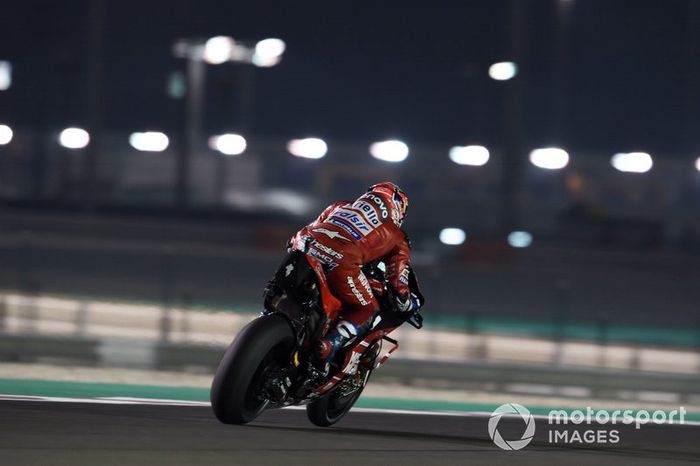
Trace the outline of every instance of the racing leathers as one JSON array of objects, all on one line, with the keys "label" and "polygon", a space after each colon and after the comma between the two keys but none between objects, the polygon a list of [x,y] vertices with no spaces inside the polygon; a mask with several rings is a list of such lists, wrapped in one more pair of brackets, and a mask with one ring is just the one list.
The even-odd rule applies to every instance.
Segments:
[{"label": "racing leathers", "polygon": [[329,286],[342,305],[341,313],[336,325],[322,340],[319,355],[322,360],[328,362],[339,348],[369,328],[373,316],[379,309],[379,304],[374,296],[370,282],[361,269],[362,265],[380,259],[385,263],[388,282],[397,293],[397,308],[406,312],[411,309],[411,298],[409,294],[409,274],[410,246],[406,235],[397,224],[391,199],[383,193],[369,191],[354,201],[341,201],[328,206],[315,221],[303,228],[292,238],[291,247],[307,254],[323,264]]}]

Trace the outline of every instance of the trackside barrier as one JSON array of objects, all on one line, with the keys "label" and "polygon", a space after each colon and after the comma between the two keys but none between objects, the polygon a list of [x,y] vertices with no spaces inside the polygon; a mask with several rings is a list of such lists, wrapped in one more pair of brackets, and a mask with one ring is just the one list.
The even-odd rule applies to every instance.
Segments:
[{"label": "trackside barrier", "polygon": [[[183,344],[224,346],[230,342],[233,335],[256,315],[248,313],[232,312],[216,312],[183,307],[76,299],[43,295],[37,293],[0,292],[0,330],[10,334],[94,337],[117,340],[122,339],[137,340],[150,344]],[[402,342],[401,357],[459,362],[482,361],[498,361],[528,364],[548,364],[557,367],[580,366],[627,370],[652,371],[676,373],[698,373],[700,369],[700,353],[696,347],[680,346],[676,347],[621,343],[603,340],[578,339],[573,336],[566,338],[561,334],[554,337],[513,333],[510,328],[504,328],[502,333],[475,326],[472,318],[469,326],[449,325],[437,321],[437,326],[426,325],[420,332],[408,327],[401,327],[392,335]]]},{"label": "trackside barrier", "polygon": [[[373,374],[373,380],[427,389],[454,389],[487,392],[581,398],[669,402],[695,404],[700,403],[700,375],[670,374],[656,372],[578,367],[555,367],[539,364],[521,364],[471,361],[467,362],[431,361],[397,356]],[[213,374],[225,348],[206,345],[159,343],[136,345],[127,340],[107,340],[42,336],[13,335],[1,334],[0,339],[0,360],[16,362],[46,362],[96,366],[122,367],[157,370],[173,370]]]},{"label": "trackside barrier", "polygon": [[[403,326],[391,335],[403,343],[397,357],[376,373],[376,377],[416,386],[452,387],[483,390],[538,392],[560,396],[583,396],[625,398],[644,392],[655,392],[667,397],[689,399],[700,395],[700,359],[695,349],[614,345],[606,342],[575,341],[499,335],[433,328],[418,331]],[[0,292],[0,361],[59,361],[83,365],[211,372],[216,366],[226,346],[234,336],[254,315],[229,312],[215,312],[150,305],[79,300],[28,293]]]}]

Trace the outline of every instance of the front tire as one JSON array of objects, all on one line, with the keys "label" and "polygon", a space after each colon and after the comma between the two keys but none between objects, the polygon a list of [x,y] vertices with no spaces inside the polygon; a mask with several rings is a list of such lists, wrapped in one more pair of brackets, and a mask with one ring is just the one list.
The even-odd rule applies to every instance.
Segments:
[{"label": "front tire", "polygon": [[307,418],[315,425],[321,427],[327,427],[336,423],[344,417],[350,410],[360,396],[364,388],[364,384],[362,387],[351,393],[343,397],[338,389],[334,390],[330,393],[310,403],[306,406]]},{"label": "front tire", "polygon": [[294,334],[290,324],[284,317],[272,314],[259,317],[244,327],[236,337],[222,358],[212,383],[210,395],[212,408],[218,420],[226,424],[245,424],[255,419],[267,407],[267,400],[260,397],[259,390],[260,379],[263,371],[268,365],[277,364],[283,367],[289,363],[290,355],[295,343]]}]

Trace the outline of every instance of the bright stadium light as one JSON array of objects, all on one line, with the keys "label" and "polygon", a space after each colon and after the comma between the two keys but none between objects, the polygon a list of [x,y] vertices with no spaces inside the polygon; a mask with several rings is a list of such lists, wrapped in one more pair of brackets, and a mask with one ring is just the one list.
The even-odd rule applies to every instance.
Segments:
[{"label": "bright stadium light", "polygon": [[374,143],[370,147],[370,153],[374,158],[389,162],[402,162],[409,156],[409,148],[404,142],[397,140],[388,140]]},{"label": "bright stadium light", "polygon": [[454,163],[462,165],[478,166],[482,166],[486,164],[490,157],[489,151],[486,147],[477,145],[471,145],[467,146],[457,146],[450,148],[449,157]]},{"label": "bright stadium light", "polygon": [[59,136],[59,142],[62,147],[70,149],[81,149],[86,147],[90,141],[90,137],[88,132],[81,128],[72,127],[62,130]]},{"label": "bright stadium light", "polygon": [[229,155],[229,156],[242,154],[245,150],[247,146],[246,140],[242,135],[231,133],[230,133],[209,137],[209,147],[213,150],[218,151],[225,155]]},{"label": "bright stadium light", "polygon": [[614,155],[611,160],[612,166],[619,171],[631,173],[644,173],[649,171],[653,165],[653,161],[651,157],[648,153],[640,152],[632,152],[628,153],[618,153]]},{"label": "bright stadium light", "polygon": [[489,75],[492,79],[496,80],[503,81],[511,79],[516,76],[517,72],[517,65],[512,62],[499,62],[492,64],[489,68]]},{"label": "bright stadium light", "polygon": [[695,165],[696,170],[700,172],[700,158],[699,156],[696,160]]},{"label": "bright stadium light", "polygon": [[10,62],[6,61],[0,61],[0,91],[6,90],[10,88],[12,83],[12,67]]},{"label": "bright stadium light", "polygon": [[252,58],[252,63],[257,66],[262,67],[270,67],[279,63],[286,48],[285,42],[277,38],[268,38],[260,41],[256,44]]},{"label": "bright stadium light", "polygon": [[169,144],[169,139],[163,132],[137,132],[131,134],[129,138],[130,145],[137,150],[149,152],[160,152],[166,150]]},{"label": "bright stadium light", "polygon": [[511,247],[518,248],[526,248],[530,246],[533,240],[532,236],[529,232],[523,231],[514,231],[509,234],[507,239],[508,243]]},{"label": "bright stadium light", "polygon": [[12,141],[13,136],[13,132],[11,128],[9,126],[5,125],[0,125],[0,145],[5,145]]},{"label": "bright stadium light", "polygon": [[445,228],[440,231],[439,238],[442,243],[448,245],[460,245],[464,243],[466,239],[466,235],[465,231],[459,228],[449,227],[450,228]]},{"label": "bright stadium light", "polygon": [[203,58],[207,63],[216,65],[217,64],[221,64],[231,59],[236,44],[233,38],[226,36],[216,36],[207,40],[204,46]]},{"label": "bright stadium light", "polygon": [[324,157],[327,152],[327,144],[322,139],[316,138],[306,138],[302,139],[298,139],[290,140],[287,145],[287,148],[290,153],[295,156],[304,158],[317,159]]},{"label": "bright stadium light", "polygon": [[529,158],[532,164],[540,168],[551,170],[561,169],[567,166],[569,162],[569,155],[564,149],[553,147],[541,148],[531,151]]}]

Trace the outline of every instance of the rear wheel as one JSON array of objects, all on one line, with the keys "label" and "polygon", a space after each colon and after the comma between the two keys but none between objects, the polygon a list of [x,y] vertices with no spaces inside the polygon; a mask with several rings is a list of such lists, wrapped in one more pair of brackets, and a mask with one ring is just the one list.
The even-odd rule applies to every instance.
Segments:
[{"label": "rear wheel", "polygon": [[291,351],[296,343],[291,326],[284,317],[277,315],[266,315],[256,319],[243,328],[226,351],[219,365],[211,386],[211,404],[216,417],[222,422],[228,424],[242,424],[252,421],[264,410],[268,402],[261,389],[261,382],[265,373],[271,368],[289,365]]}]

